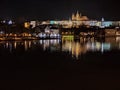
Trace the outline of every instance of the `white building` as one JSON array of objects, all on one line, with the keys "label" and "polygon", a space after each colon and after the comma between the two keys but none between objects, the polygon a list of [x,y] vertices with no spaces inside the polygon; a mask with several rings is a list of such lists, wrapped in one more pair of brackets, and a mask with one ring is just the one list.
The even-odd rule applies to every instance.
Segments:
[{"label": "white building", "polygon": [[36,21],[30,21],[30,26],[31,24],[33,29],[34,28],[36,27]]}]

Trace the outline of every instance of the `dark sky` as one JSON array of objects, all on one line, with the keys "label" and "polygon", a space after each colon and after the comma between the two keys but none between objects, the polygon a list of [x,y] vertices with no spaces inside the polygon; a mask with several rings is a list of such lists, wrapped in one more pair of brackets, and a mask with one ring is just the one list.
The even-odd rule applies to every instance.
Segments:
[{"label": "dark sky", "polygon": [[15,18],[24,17],[28,19],[37,19],[41,20],[54,19],[69,19],[69,18],[74,11],[75,13],[78,9],[83,15],[87,15],[90,19],[96,19],[100,20],[103,16],[106,20],[120,20],[120,5],[119,0],[0,0],[0,18]]}]

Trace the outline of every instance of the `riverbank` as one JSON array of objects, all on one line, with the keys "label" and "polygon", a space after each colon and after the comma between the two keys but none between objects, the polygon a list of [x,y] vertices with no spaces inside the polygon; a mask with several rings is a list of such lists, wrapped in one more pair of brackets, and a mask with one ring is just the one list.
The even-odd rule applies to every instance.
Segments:
[{"label": "riverbank", "polygon": [[38,37],[0,37],[0,41],[11,41],[16,40],[14,41],[21,40],[34,40],[47,39],[60,39],[60,37],[51,37],[53,38],[45,37],[42,38]]},{"label": "riverbank", "polygon": [[39,38],[33,37],[2,37],[1,36],[0,41],[7,40],[37,40]]}]

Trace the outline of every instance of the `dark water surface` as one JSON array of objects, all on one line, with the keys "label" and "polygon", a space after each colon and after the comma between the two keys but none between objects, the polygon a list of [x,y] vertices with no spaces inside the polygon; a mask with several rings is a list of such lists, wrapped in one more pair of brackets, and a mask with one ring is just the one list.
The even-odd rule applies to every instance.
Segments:
[{"label": "dark water surface", "polygon": [[0,41],[0,86],[1,90],[11,90],[9,89],[16,90],[90,90],[88,89],[97,90],[119,90],[120,88],[120,37],[114,37],[102,39],[88,38],[80,38],[80,40],[75,40],[71,37],[65,37],[60,40],[60,39],[45,40],[29,41]]}]

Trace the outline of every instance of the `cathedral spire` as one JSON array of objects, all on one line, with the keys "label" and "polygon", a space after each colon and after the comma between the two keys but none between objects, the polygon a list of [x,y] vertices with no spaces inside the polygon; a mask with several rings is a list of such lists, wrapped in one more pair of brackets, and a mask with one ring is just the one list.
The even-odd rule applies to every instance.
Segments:
[{"label": "cathedral spire", "polygon": [[79,11],[77,11],[76,16],[76,20],[80,20],[80,16]]},{"label": "cathedral spire", "polygon": [[72,15],[72,20],[76,20],[76,17],[74,13]]},{"label": "cathedral spire", "polygon": [[81,12],[80,14],[79,11],[76,11],[78,12],[74,14],[73,12],[72,14],[72,18],[70,18],[74,21],[85,21],[89,20],[87,16],[82,16]]}]

